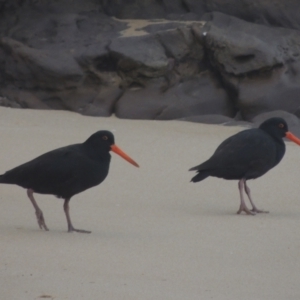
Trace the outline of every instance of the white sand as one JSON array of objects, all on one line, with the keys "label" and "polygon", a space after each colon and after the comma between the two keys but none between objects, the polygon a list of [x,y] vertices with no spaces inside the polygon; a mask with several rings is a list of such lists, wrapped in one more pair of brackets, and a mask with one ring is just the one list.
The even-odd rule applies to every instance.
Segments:
[{"label": "white sand", "polygon": [[0,185],[0,281],[1,299],[50,299],[169,300],[213,299],[217,300],[300,299],[300,206],[299,201],[300,149],[297,145],[288,143],[286,156],[280,164],[260,179],[248,183],[258,208],[270,210],[270,214],[263,214],[255,216],[235,215],[240,203],[237,182],[211,178],[196,184],[188,182],[194,173],[186,170],[208,158],[222,140],[240,130],[242,128],[217,126],[171,121],[135,121],[112,118],[91,118],[68,112],[23,110],[0,108],[0,173],[49,150],[62,146],[83,141],[91,134],[100,129],[108,129],[114,132],[117,144],[141,165],[140,170],[113,154],[110,173],[101,185],[75,196],[71,202],[71,216],[75,227],[92,230],[92,234],[68,233],[62,206],[63,201],[52,196],[36,195],[36,199],[44,213],[49,232],[40,230],[35,219],[34,211],[24,189],[16,186]]}]

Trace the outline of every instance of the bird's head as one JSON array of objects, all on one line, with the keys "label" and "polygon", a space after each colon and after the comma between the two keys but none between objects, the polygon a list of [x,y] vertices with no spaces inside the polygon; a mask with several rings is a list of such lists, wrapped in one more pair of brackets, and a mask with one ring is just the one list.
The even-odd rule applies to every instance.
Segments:
[{"label": "bird's head", "polygon": [[130,163],[137,167],[139,167],[139,165],[122,150],[116,145],[114,140],[114,136],[110,131],[104,130],[102,130],[95,133],[89,137],[85,143],[92,146],[92,147],[100,152],[107,152],[112,151],[117,154]]},{"label": "bird's head", "polygon": [[272,136],[276,138],[283,138],[285,137],[299,145],[300,145],[300,139],[295,136],[295,135],[288,131],[288,126],[285,120],[281,118],[277,117],[276,117],[265,120],[259,127],[259,128],[263,130]]}]

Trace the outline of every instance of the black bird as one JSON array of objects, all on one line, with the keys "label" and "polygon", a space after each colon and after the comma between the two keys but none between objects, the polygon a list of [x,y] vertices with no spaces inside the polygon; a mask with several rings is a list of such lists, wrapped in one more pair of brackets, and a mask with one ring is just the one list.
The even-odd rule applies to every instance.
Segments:
[{"label": "black bird", "polygon": [[0,183],[11,184],[15,184],[27,189],[27,194],[35,209],[38,224],[40,228],[48,231],[43,215],[42,211],[38,206],[33,196],[33,193],[47,194],[51,194],[64,199],[64,211],[66,216],[69,232],[74,231],[84,233],[90,233],[91,231],[82,230],[74,228],[71,221],[69,211],[69,202],[71,197],[83,191],[99,184],[105,179],[108,174],[111,156],[109,152],[110,150],[116,153],[135,166],[139,167],[137,163],[133,160],[118,147],[114,143],[114,137],[112,133],[108,131],[98,131],[89,137],[84,143],[71,145],[48,152],[28,162],[8,171],[4,174],[0,176]]},{"label": "black bird", "polygon": [[[240,207],[237,213],[240,214],[243,210],[246,214],[253,215],[257,213],[268,212],[257,209],[254,204],[250,194],[250,190],[247,185],[246,181],[250,179],[255,179],[263,175],[278,164],[285,154],[285,145],[283,138],[285,137],[300,145],[300,140],[288,131],[288,127],[286,121],[281,118],[270,118],[264,122],[256,129],[249,129],[238,133],[228,138],[222,142],[211,157],[203,163],[190,169],[190,171],[196,170],[198,174],[191,179],[192,182],[196,182],[201,181],[210,176],[231,180],[239,180],[238,184],[240,195]],[[243,192],[244,188],[252,206],[252,210],[248,209],[244,201]]]}]

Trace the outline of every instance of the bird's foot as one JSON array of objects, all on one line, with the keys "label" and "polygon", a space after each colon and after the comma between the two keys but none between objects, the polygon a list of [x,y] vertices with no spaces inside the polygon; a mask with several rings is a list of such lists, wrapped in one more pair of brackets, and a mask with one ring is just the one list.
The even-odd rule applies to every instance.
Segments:
[{"label": "bird's foot", "polygon": [[39,211],[36,211],[36,215],[38,224],[40,228],[40,229],[44,229],[45,231],[49,231],[48,227],[46,226],[45,221],[43,216],[43,212],[41,210],[37,210]]},{"label": "bird's foot", "polygon": [[269,213],[269,211],[260,210],[255,207],[255,208],[252,209],[251,212],[258,213]]},{"label": "bird's foot", "polygon": [[239,211],[238,209],[237,214],[241,214],[242,210],[243,211],[248,215],[254,215],[257,213],[253,211],[248,209],[247,207],[240,206]]},{"label": "bird's foot", "polygon": [[69,226],[68,228],[68,232],[72,232],[87,233],[91,233],[91,231],[83,230],[79,229],[75,229],[73,226]]}]

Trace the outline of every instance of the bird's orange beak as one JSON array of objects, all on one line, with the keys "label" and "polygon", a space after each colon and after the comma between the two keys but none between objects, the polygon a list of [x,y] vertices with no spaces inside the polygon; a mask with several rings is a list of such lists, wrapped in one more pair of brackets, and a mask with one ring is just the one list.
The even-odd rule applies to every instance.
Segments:
[{"label": "bird's orange beak", "polygon": [[112,145],[111,147],[111,151],[112,151],[120,156],[124,159],[128,161],[130,163],[137,167],[139,167],[139,165],[125,153],[117,146],[116,145]]},{"label": "bird's orange beak", "polygon": [[286,133],[285,137],[299,145],[300,145],[300,139],[298,138],[290,132],[286,132]]}]

